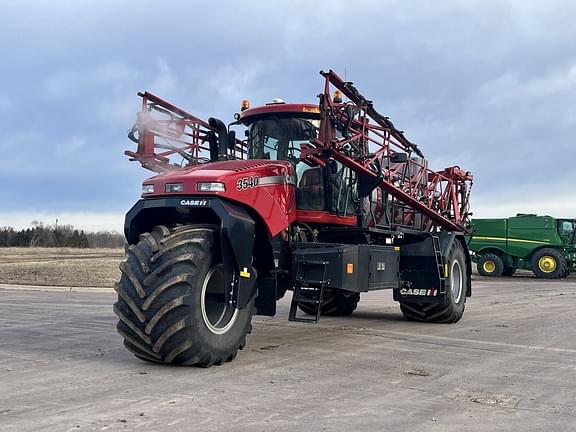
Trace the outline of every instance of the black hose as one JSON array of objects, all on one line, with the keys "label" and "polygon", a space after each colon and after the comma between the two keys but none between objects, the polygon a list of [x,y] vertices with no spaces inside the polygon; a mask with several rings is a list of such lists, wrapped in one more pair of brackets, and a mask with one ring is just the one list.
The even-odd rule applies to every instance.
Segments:
[{"label": "black hose", "polygon": [[132,128],[128,131],[128,137],[129,139],[137,144],[139,144],[139,139],[136,135],[137,131],[139,136],[139,130],[138,123],[135,123]]}]

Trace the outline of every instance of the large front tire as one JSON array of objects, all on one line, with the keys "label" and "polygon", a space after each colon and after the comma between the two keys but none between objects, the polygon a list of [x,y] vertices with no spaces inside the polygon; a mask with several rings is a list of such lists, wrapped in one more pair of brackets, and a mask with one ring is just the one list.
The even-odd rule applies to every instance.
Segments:
[{"label": "large front tire", "polygon": [[446,282],[446,288],[445,301],[441,304],[433,304],[410,302],[400,302],[400,307],[402,312],[406,319],[413,321],[444,323],[454,323],[460,320],[464,313],[466,298],[469,286],[469,279],[467,275],[467,261],[462,244],[458,241],[454,241],[448,256],[448,261],[447,261],[449,272]]},{"label": "large front tire", "polygon": [[253,309],[253,301],[244,309],[231,308],[224,300],[224,276],[219,247],[218,230],[215,226],[199,225],[183,225],[171,228],[159,225],[149,233],[141,234],[138,244],[129,246],[127,260],[119,266],[123,274],[116,286],[118,297],[114,310],[119,319],[117,327],[127,349],[141,359],[165,364],[194,365],[206,367],[232,360],[245,345],[246,335],[250,332]]}]

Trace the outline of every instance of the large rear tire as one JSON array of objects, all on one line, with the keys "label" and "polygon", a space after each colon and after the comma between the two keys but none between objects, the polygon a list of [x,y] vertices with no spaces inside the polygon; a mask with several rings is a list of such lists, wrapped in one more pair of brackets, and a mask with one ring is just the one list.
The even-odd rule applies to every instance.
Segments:
[{"label": "large rear tire", "polygon": [[[360,294],[355,292],[346,291],[337,289],[333,289],[325,288],[323,295],[323,301],[321,307],[321,315],[326,316],[347,316],[353,313],[356,308],[360,298]],[[305,313],[311,315],[315,315],[315,310],[313,306],[306,303],[302,303],[297,306]]]},{"label": "large rear tire", "polygon": [[537,277],[550,279],[566,277],[567,272],[567,264],[563,255],[555,249],[549,248],[544,248],[537,251],[532,258],[532,268],[533,272]]},{"label": "large rear tire", "polygon": [[467,276],[467,263],[465,254],[462,245],[459,241],[454,241],[448,256],[447,262],[449,270],[448,278],[446,280],[446,294],[444,303],[440,304],[433,304],[410,302],[400,302],[400,307],[402,312],[406,319],[413,321],[444,323],[454,323],[460,320],[464,312],[469,280]]},{"label": "large rear tire", "polygon": [[117,327],[127,349],[139,358],[158,363],[201,366],[206,367],[232,360],[245,344],[246,336],[251,330],[251,320],[253,312],[253,301],[244,309],[231,308],[224,300],[224,281],[217,227],[206,225],[183,225],[170,228],[158,225],[149,233],[141,234],[138,244],[129,246],[127,260],[120,265],[122,276],[115,288],[119,296],[113,310],[119,318]]}]

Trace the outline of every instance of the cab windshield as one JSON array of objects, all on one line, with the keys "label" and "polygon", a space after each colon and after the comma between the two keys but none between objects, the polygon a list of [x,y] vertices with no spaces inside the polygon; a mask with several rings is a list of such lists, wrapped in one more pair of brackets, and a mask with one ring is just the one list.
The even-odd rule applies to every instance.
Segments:
[{"label": "cab windshield", "polygon": [[558,223],[558,232],[561,238],[567,243],[576,244],[576,221],[572,220],[558,220],[557,225]]},{"label": "cab windshield", "polygon": [[267,117],[256,121],[251,125],[248,139],[249,155],[249,159],[289,160],[297,164],[300,158],[300,147],[302,143],[307,143],[312,139],[318,137],[319,120],[294,117]]},{"label": "cab windshield", "polygon": [[254,121],[250,126],[248,138],[248,159],[288,160],[295,166],[297,187],[296,192],[297,208],[305,210],[327,210],[340,216],[348,216],[354,214],[354,201],[356,197],[355,178],[354,172],[337,161],[332,160],[328,171],[318,166],[310,166],[300,160],[301,145],[308,143],[312,139],[318,138],[318,132],[320,125],[320,120],[316,118],[270,116]]}]

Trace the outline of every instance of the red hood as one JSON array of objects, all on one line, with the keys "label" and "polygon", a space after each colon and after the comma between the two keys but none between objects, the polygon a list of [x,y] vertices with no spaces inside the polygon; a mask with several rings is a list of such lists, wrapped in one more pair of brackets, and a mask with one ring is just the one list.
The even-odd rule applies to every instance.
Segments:
[{"label": "red hood", "polygon": [[[291,163],[284,161],[260,160],[232,160],[219,162],[205,163],[187,167],[174,171],[163,173],[145,180],[144,184],[155,186],[155,193],[145,194],[145,197],[151,197],[165,195],[165,185],[169,183],[183,183],[183,192],[172,193],[168,195],[178,194],[189,195],[198,194],[197,183],[204,182],[217,182],[225,184],[226,192],[215,194],[228,196],[231,191],[242,190],[236,185],[239,180],[254,178],[261,179],[273,177],[285,177],[288,184],[294,181],[294,168]],[[205,191],[199,194],[206,194]],[[213,191],[207,194],[214,194]]]},{"label": "red hood", "polygon": [[150,180],[171,178],[170,179],[208,174],[214,172],[214,174],[219,176],[223,174],[222,172],[240,172],[248,170],[258,170],[265,167],[270,168],[281,166],[289,168],[292,165],[286,161],[254,160],[231,160],[229,161],[225,161],[206,163],[185,167],[181,169],[160,174],[149,179]]}]

